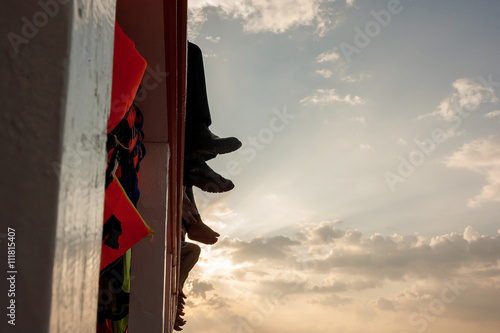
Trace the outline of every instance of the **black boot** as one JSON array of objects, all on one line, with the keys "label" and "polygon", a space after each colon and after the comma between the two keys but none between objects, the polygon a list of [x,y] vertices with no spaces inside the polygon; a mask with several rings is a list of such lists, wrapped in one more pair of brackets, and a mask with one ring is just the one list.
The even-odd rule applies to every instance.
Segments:
[{"label": "black boot", "polygon": [[218,154],[223,154],[232,152],[240,148],[242,144],[237,138],[233,137],[221,138],[211,132],[205,124],[196,124],[186,131],[186,156],[187,158],[191,157],[191,154],[195,154],[214,157]]},{"label": "black boot", "polygon": [[217,193],[226,192],[234,188],[234,184],[229,180],[224,178],[212,170],[201,156],[195,155],[194,157],[186,158],[184,162],[184,186],[195,186],[206,192]]}]

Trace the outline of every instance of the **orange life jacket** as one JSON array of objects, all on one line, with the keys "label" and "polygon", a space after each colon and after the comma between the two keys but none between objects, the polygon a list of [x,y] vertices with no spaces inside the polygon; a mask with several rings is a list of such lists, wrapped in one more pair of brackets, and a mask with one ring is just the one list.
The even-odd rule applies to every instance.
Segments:
[{"label": "orange life jacket", "polygon": [[147,64],[145,60],[135,48],[135,43],[128,37],[124,33],[116,22],[115,27],[114,54],[113,59],[113,74],[112,83],[111,106],[110,115],[107,124],[107,133],[110,133],[122,120],[132,104],[146,68]]}]

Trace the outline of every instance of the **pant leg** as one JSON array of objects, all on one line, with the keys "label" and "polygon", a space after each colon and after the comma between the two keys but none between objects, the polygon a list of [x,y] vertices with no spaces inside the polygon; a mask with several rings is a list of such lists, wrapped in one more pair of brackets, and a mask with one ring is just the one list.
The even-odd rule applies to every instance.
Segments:
[{"label": "pant leg", "polygon": [[191,243],[187,243],[184,247],[181,248],[181,259],[179,273],[179,287],[181,291],[182,289],[191,269],[194,267],[198,260],[201,250],[199,246],[195,244]]},{"label": "pant leg", "polygon": [[198,46],[188,41],[187,78],[186,121],[186,134],[188,134],[193,125],[202,123],[206,125],[207,127],[211,125],[211,118],[208,101],[202,53]]}]

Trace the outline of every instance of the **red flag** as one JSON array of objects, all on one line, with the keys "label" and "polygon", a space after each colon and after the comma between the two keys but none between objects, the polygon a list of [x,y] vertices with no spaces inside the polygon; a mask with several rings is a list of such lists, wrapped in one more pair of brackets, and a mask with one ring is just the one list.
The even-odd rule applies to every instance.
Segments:
[{"label": "red flag", "polygon": [[139,241],[145,237],[152,235],[154,232],[144,221],[137,210],[129,199],[121,185],[115,176],[114,179],[106,189],[105,194],[104,220],[103,235],[100,270],[101,270],[124,254],[129,249]]},{"label": "red flag", "polygon": [[139,53],[135,47],[135,43],[128,37],[124,33],[116,22],[115,29],[113,69],[111,107],[110,115],[108,119],[107,128],[107,133],[110,133],[121,121],[133,102],[147,66],[145,59]]}]

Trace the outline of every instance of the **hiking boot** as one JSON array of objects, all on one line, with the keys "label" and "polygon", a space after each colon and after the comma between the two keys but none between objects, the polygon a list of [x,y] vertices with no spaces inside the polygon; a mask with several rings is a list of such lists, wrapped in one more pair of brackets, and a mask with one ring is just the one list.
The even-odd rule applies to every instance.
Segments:
[{"label": "hiking boot", "polygon": [[184,186],[195,186],[206,192],[215,193],[220,193],[230,191],[235,187],[232,181],[224,178],[215,172],[209,167],[201,156],[194,157],[196,158],[185,159],[184,164]]},{"label": "hiking boot", "polygon": [[186,150],[188,153],[195,153],[201,155],[208,155],[212,158],[219,154],[223,154],[232,152],[240,148],[242,144],[237,138],[233,137],[221,138],[211,132],[205,124],[196,124],[186,135]]}]

